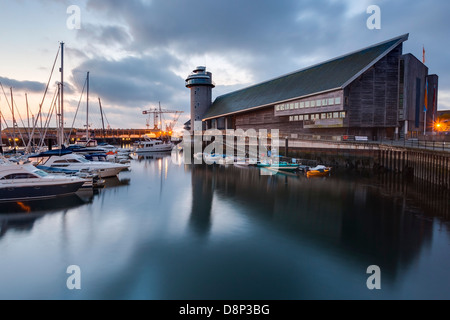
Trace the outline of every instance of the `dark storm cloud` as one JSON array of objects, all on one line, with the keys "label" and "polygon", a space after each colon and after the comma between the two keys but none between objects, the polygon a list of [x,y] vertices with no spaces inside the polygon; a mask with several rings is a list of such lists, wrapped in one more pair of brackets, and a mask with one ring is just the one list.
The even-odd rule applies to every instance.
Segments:
[{"label": "dark storm cloud", "polygon": [[[179,62],[174,58],[169,55],[161,55],[163,56],[153,57],[147,56],[139,58],[130,57],[118,61],[99,58],[88,60],[79,66],[73,73],[73,79],[79,79],[89,71],[90,73],[90,91],[108,102],[123,106],[138,107],[146,106],[150,102],[164,101],[166,104],[176,100],[177,92],[183,89],[184,84],[183,79],[177,76],[169,70],[169,66],[177,65]],[[79,87],[79,91],[81,91],[83,84],[78,81],[74,81]]]},{"label": "dark storm cloud", "polygon": [[119,44],[123,46],[129,44],[132,40],[130,36],[127,32],[124,27],[118,26],[101,26],[90,24],[85,23],[77,34],[77,38],[87,40],[92,43],[96,42],[96,43],[108,46],[109,45],[114,45]]},{"label": "dark storm cloud", "polygon": [[[327,60],[409,32],[410,40],[406,42],[404,52],[413,54],[420,59],[423,45],[427,48],[427,64],[432,72],[440,75],[441,89],[449,90],[450,78],[443,72],[450,67],[450,62],[446,55],[447,50],[442,49],[450,23],[446,16],[450,9],[450,1],[413,2],[404,0],[394,1],[375,0],[369,3],[380,6],[382,17],[382,30],[370,30],[365,26],[369,15],[361,1],[308,0],[257,1],[251,0],[212,1],[208,0],[173,0],[169,1],[147,0],[88,0],[86,9],[107,18],[101,20],[103,24],[111,20],[112,27],[98,26],[79,36],[99,40],[107,39],[114,43],[120,43],[123,50],[139,57],[145,52],[171,52],[170,58],[163,66],[147,62],[145,57],[114,61],[95,60],[98,68],[109,68],[104,73],[102,93],[127,104],[165,98],[178,92],[177,100],[189,104],[184,92],[183,79],[164,71],[178,66],[179,61],[173,57],[200,57],[205,55],[222,57],[235,66],[250,73],[256,83]],[[229,88],[236,89],[240,86],[223,87],[219,83],[213,94],[226,93]],[[128,89],[122,97],[118,92],[120,87]],[[124,28],[115,26],[120,21]]]},{"label": "dark storm cloud", "polygon": [[20,81],[12,79],[1,77],[0,78],[0,82],[6,90],[7,87],[11,87],[14,89],[21,90],[34,93],[39,92],[43,92],[45,89],[46,85],[42,83],[33,81]]},{"label": "dark storm cloud", "polygon": [[88,1],[88,8],[107,13],[111,18],[119,16],[125,21],[135,41],[133,45],[135,50],[150,48],[171,48],[186,55],[202,55],[206,53],[247,57],[251,57],[250,61],[243,59],[236,59],[235,64],[247,63],[254,64],[255,70],[262,70],[255,65],[269,59],[277,62],[280,57],[297,57],[308,52],[313,52],[318,45],[328,45],[329,40],[334,38],[338,30],[336,27],[326,28],[330,24],[339,24],[345,13],[345,5],[334,1],[322,1],[319,6],[316,1],[265,1],[243,0],[217,1],[196,0],[150,1],[145,2],[137,0],[125,1],[103,0]]}]

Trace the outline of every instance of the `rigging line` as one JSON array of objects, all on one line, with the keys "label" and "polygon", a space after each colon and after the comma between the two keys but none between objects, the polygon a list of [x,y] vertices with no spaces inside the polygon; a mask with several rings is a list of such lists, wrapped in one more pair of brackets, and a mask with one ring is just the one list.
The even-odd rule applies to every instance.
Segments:
[{"label": "rigging line", "polygon": [[49,120],[48,120],[53,111],[53,105],[56,99],[54,98],[57,96],[58,92],[58,90],[56,90],[49,108],[49,112],[47,114],[45,121],[45,123],[42,128],[43,130],[45,127],[46,131],[45,129],[43,136],[41,133],[41,137],[38,146],[39,148],[42,147],[45,141],[47,130],[47,125],[49,125]]},{"label": "rigging line", "polygon": [[69,140],[74,128],[75,123],[80,107],[83,97],[83,95],[85,91],[87,83],[87,79],[86,77],[84,84],[80,99],[78,105],[74,118],[71,128],[68,138]]},{"label": "rigging line", "polygon": [[[8,138],[7,140],[10,147],[12,146],[11,143],[11,136],[7,130],[6,133],[5,132],[7,138]],[[3,114],[1,114],[1,118],[0,120],[3,120],[6,126],[6,128],[8,127],[5,117],[4,118]]]},{"label": "rigging line", "polygon": [[[14,115],[13,109],[12,109],[10,104],[9,103],[8,98],[3,87],[2,83],[0,83],[1,88],[5,97],[7,104],[12,115],[13,113]],[[22,141],[25,146],[25,142],[22,134],[20,130],[19,129],[19,133]],[[17,122],[15,123],[13,118],[13,128],[14,128]],[[23,125],[22,117],[21,119],[21,117],[19,112],[19,117],[21,120]],[[6,119],[5,117],[5,121],[6,123]],[[5,127],[8,128],[8,127],[9,126]],[[12,138],[15,139],[15,137]]]},{"label": "rigging line", "polygon": [[44,133],[41,138],[39,145],[39,147],[42,147],[45,141],[46,134],[48,130],[48,127],[50,124],[51,119],[53,115],[54,105],[56,103],[58,94],[59,94],[59,90],[55,90],[54,96],[53,96],[51,104],[49,109],[44,126],[45,130]]},{"label": "rigging line", "polygon": [[[37,115],[35,119],[35,123],[33,125],[32,137],[34,136],[35,130],[38,123],[38,121],[41,116],[42,107],[49,88],[50,84],[53,74],[56,64],[57,63],[61,47],[59,45],[58,49],[54,63],[52,69],[46,88],[44,94],[41,104],[39,106],[39,110]],[[27,148],[28,150],[31,145],[31,140],[30,140],[28,145]]]},{"label": "rigging line", "polygon": [[45,137],[47,134],[53,115],[55,108],[56,110],[57,97],[59,93],[59,90],[56,90],[53,98],[51,107],[45,123],[45,129],[43,137],[41,141],[40,140],[39,148],[42,148],[45,142]]},{"label": "rigging line", "polygon": [[[17,105],[16,100],[14,100],[14,105],[17,111],[17,113],[19,116],[20,122],[22,123],[22,127],[25,128],[25,125],[20,113],[19,109]],[[23,147],[24,146],[26,145],[25,140],[21,131],[20,129],[19,132],[19,133],[23,143]]]}]

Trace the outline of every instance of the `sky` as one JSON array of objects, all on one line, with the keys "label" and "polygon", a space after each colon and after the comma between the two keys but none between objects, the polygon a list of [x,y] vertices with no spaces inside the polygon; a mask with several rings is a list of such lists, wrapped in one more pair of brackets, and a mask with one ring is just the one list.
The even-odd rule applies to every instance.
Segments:
[{"label": "sky", "polygon": [[[280,0],[276,1],[254,0],[68,0],[2,0],[0,4],[0,79],[4,92],[0,89],[0,108],[10,126],[12,117],[9,107],[12,86],[19,126],[26,122],[26,95],[31,114],[36,115],[41,101],[43,112],[48,113],[60,77],[58,60],[52,78],[51,71],[61,42],[65,42],[65,100],[65,125],[81,128],[86,124],[86,93],[82,94],[87,72],[90,74],[89,125],[93,128],[102,128],[98,101],[100,97],[107,123],[113,128],[145,128],[147,120],[142,111],[157,107],[160,103],[163,108],[185,112],[177,124],[181,125],[189,119],[190,95],[184,80],[198,66],[206,66],[217,86],[213,91],[213,98],[226,93],[261,82],[409,33],[409,39],[404,45],[404,53],[411,53],[421,60],[424,46],[429,74],[439,74],[440,80],[438,109],[450,109],[450,68],[448,32],[450,28],[450,1],[440,0],[417,1],[395,0]],[[381,29],[369,29],[366,22],[371,16],[366,9],[372,5],[380,6]],[[48,94],[43,96],[48,81],[50,84]],[[54,116],[50,123],[56,125]]]}]

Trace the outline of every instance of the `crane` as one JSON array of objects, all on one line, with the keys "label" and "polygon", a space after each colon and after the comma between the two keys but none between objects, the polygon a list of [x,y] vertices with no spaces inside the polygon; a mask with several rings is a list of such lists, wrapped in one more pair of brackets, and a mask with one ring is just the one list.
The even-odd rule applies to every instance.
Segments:
[{"label": "crane", "polygon": [[158,108],[153,108],[149,110],[143,111],[143,115],[148,115],[149,117],[147,121],[147,128],[150,129],[150,117],[153,114],[154,126],[153,130],[160,131],[162,131],[162,120],[163,114],[174,114],[175,116],[174,120],[168,125],[166,127],[166,131],[168,132],[172,132],[182,113],[185,113],[182,111],[175,111],[164,109],[161,108],[161,104],[160,103]]}]

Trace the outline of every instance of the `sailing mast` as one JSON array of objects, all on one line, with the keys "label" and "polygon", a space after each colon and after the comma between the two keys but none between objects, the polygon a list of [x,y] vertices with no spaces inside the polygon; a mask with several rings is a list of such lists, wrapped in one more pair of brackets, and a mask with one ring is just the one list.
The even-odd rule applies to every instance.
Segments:
[{"label": "sailing mast", "polygon": [[16,123],[15,119],[14,104],[13,93],[13,89],[12,87],[10,88],[11,94],[11,106],[13,122],[13,143],[14,149],[15,151],[17,146],[16,143]]},{"label": "sailing mast", "polygon": [[104,121],[103,110],[100,97],[98,98],[99,102],[100,109],[101,115],[102,124],[103,134],[103,139],[107,138],[106,137],[106,134]]},{"label": "sailing mast", "polygon": [[2,127],[2,115],[1,106],[0,109],[0,155],[3,154],[3,144]]},{"label": "sailing mast", "polygon": [[89,141],[89,76],[90,72],[87,72],[87,103],[86,120],[86,143],[90,142]]},{"label": "sailing mast", "polygon": [[65,142],[64,127],[64,42],[61,42],[61,66],[60,70],[61,74],[60,95],[60,135],[58,141],[59,139],[59,147],[62,148]]}]

